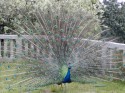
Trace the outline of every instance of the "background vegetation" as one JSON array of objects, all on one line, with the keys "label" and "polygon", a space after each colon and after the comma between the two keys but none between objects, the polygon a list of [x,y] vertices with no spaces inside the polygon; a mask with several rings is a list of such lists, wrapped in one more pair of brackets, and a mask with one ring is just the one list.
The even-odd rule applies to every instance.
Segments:
[{"label": "background vegetation", "polygon": [[[125,3],[122,2],[122,3],[117,2],[117,0],[104,0],[104,4],[102,10],[103,12],[99,14],[103,14],[100,16],[101,26],[102,24],[102,29],[110,29],[105,33],[108,33],[107,37],[113,38],[117,38],[115,37],[119,38],[117,40],[117,42],[125,43]],[[105,34],[104,32],[102,36],[105,36]]]},{"label": "background vegetation", "polygon": [[107,38],[119,38],[115,41],[124,43],[125,41],[125,7],[125,3],[118,3],[117,0],[104,0],[103,4],[100,3],[99,0],[68,0],[68,2],[64,4],[63,3],[64,0],[8,0],[1,0],[0,3],[0,34],[4,34],[8,33],[9,34],[13,34],[13,32],[8,28],[16,29],[18,28],[14,25],[16,24],[19,23],[17,24],[23,23],[21,22],[25,20],[25,17],[23,16],[28,15],[31,19],[32,22],[34,20],[34,16],[32,16],[32,14],[35,10],[35,9],[39,7],[44,8],[49,5],[50,7],[53,3],[54,5],[60,7],[58,6],[62,5],[69,10],[74,11],[77,7],[81,7],[86,10],[84,11],[89,11],[90,14],[95,16],[95,17],[99,16],[98,17],[101,23],[97,22],[95,28],[94,26],[94,30],[100,30],[100,25],[102,29],[102,30],[109,29],[107,32],[102,34],[102,36],[106,36],[104,35],[108,33]]},{"label": "background vegetation", "polygon": [[68,0],[68,2],[64,4],[62,3],[65,1],[61,0],[1,0],[0,3],[0,34],[4,34],[8,33],[9,34],[13,34],[13,33],[9,28],[13,29],[17,29],[17,26],[16,28],[15,24],[19,24],[23,22],[22,21],[26,20],[26,14],[29,18],[30,16],[31,21],[35,20],[34,19],[34,15],[33,17],[32,14],[35,10],[35,9],[39,7],[41,8],[45,8],[47,6],[51,6],[53,4],[58,7],[62,5],[67,9],[71,11],[76,11],[74,10],[78,7],[84,7],[82,8],[86,10],[84,11],[89,11],[90,13],[90,14],[94,15],[98,10],[97,11],[97,7],[99,7],[99,3],[98,0]]}]

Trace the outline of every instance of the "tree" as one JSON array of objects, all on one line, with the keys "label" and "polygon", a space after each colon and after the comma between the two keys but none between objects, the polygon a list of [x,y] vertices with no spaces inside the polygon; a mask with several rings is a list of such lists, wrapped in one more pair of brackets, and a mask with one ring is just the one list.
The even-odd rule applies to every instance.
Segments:
[{"label": "tree", "polygon": [[[102,29],[107,29],[107,28],[109,29],[106,33],[108,33],[107,37],[118,38],[117,41],[118,42],[122,42],[122,43],[124,42],[125,44],[125,3],[120,3],[116,1],[118,0],[104,0],[104,4],[103,8],[104,6],[103,11],[104,11],[101,17],[101,21]],[[103,36],[105,33],[103,33],[102,35]]]},{"label": "tree", "polygon": [[[11,30],[10,30],[7,28],[16,29],[18,28],[14,25],[18,23],[19,23],[19,24],[23,22],[21,21],[25,21],[26,18],[25,15],[27,16],[28,14],[31,18],[31,21],[34,20],[34,16],[33,18],[32,14],[38,7],[43,8],[44,6],[44,8],[49,5],[52,5],[54,3],[56,7],[61,7],[62,4],[66,9],[66,10],[75,11],[77,10],[75,9],[80,9],[77,7],[82,7],[92,15],[96,13],[96,10],[94,8],[98,2],[100,0],[67,0],[69,1],[65,0],[8,0],[10,1],[6,0],[1,0],[0,3],[0,34],[8,33],[12,33],[13,34]],[[67,9],[68,8],[70,9]]]},{"label": "tree", "polygon": [[21,15],[20,11],[24,12],[21,14],[26,14],[27,12],[27,15],[30,10],[31,12],[31,6],[29,5],[28,4],[25,0],[8,0],[10,1],[6,0],[1,0],[0,3],[0,34],[8,33],[12,33],[12,31],[8,28],[15,29],[16,29],[15,25],[13,24],[18,23],[19,23],[19,20],[20,22],[23,15]]}]

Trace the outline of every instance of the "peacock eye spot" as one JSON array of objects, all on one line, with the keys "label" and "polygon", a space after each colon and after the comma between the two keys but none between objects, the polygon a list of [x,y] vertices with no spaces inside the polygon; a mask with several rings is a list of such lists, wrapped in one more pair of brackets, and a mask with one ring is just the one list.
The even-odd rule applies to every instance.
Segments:
[{"label": "peacock eye spot", "polygon": [[7,76],[5,79],[6,80],[8,80]]},{"label": "peacock eye spot", "polygon": [[54,28],[58,28],[57,24],[56,26],[55,24]]},{"label": "peacock eye spot", "polygon": [[80,28],[78,27],[80,26],[76,26],[76,29]]},{"label": "peacock eye spot", "polygon": [[50,35],[51,33],[51,31],[46,32]]},{"label": "peacock eye spot", "polygon": [[72,18],[71,17],[71,21],[74,21],[76,19]]},{"label": "peacock eye spot", "polygon": [[59,16],[56,16],[57,19]]},{"label": "peacock eye spot", "polygon": [[64,29],[59,30],[62,32],[64,32]]},{"label": "peacock eye spot", "polygon": [[70,26],[70,30],[73,30],[72,26],[71,28]]}]

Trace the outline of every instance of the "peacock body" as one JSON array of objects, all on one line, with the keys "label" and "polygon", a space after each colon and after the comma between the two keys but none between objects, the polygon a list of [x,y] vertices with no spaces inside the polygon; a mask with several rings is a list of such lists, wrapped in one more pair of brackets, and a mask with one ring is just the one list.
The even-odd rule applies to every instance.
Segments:
[{"label": "peacock body", "polygon": [[[3,72],[1,72],[1,80],[4,80],[4,85],[6,82],[8,86],[4,87],[3,90],[5,91],[6,89],[13,90],[13,89],[18,87],[23,88],[27,91],[30,91],[41,88],[43,86],[49,85],[52,84],[57,84],[75,82],[84,82],[88,80],[89,78],[94,77],[99,77],[99,78],[103,76],[105,71],[104,64],[101,58],[105,59],[106,57],[103,58],[102,52],[103,48],[105,45],[104,38],[100,40],[100,36],[102,32],[98,32],[93,29],[95,27],[95,23],[98,21],[95,17],[81,9],[76,9],[76,11],[75,12],[66,10],[65,7],[61,6],[60,8],[56,8],[52,6],[44,9],[43,9],[38,8],[34,13],[33,11],[32,16],[35,18],[31,21],[29,15],[24,15],[23,19],[21,24],[16,25],[18,29],[14,30],[10,28],[13,32],[17,34],[18,36],[22,41],[22,45],[15,44],[15,49],[20,47],[20,50],[16,52],[15,58],[13,62],[9,63],[1,63],[0,66],[5,65],[6,70]],[[21,62],[17,61],[15,61],[19,59],[21,60]],[[16,80],[15,83],[11,81]],[[14,68],[11,71],[10,68]],[[7,74],[8,73],[8,75],[4,75],[5,73]],[[13,74],[9,74],[10,72]]]}]

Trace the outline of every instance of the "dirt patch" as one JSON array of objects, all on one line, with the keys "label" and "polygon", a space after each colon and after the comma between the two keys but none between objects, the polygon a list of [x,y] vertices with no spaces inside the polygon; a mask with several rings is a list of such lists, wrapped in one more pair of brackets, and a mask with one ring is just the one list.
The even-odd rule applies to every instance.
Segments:
[{"label": "dirt patch", "polygon": [[44,90],[40,93],[53,93],[49,90]]}]

